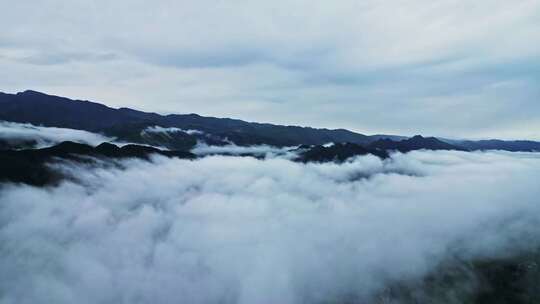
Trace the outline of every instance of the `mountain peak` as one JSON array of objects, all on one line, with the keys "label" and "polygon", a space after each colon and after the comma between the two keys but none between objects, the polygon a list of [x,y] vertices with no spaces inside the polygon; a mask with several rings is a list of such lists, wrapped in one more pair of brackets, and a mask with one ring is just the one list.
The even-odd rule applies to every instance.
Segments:
[{"label": "mountain peak", "polygon": [[415,150],[423,149],[434,150],[467,150],[461,147],[452,145],[448,143],[441,141],[434,137],[424,137],[420,135],[415,135],[413,137],[399,141],[395,141],[382,139],[374,142],[369,145],[369,147],[387,150],[396,150],[402,152],[407,152]]},{"label": "mountain peak", "polygon": [[46,94],[38,91],[32,90],[24,90],[26,91],[18,92],[17,95],[48,95]]}]

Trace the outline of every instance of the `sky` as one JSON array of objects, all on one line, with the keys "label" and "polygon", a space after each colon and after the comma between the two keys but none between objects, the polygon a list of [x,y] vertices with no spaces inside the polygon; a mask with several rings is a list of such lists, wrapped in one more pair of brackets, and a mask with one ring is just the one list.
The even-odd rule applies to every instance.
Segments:
[{"label": "sky", "polygon": [[504,1],[487,0],[467,1],[444,0],[376,1],[303,1],[298,0],[252,1],[174,1],[170,0],[66,1],[49,0],[19,1],[0,0],[0,67],[0,91],[12,93],[28,89],[79,99],[92,100],[116,107],[124,106],[161,113],[188,113],[283,124],[348,129],[366,134],[385,133],[408,135],[420,134],[460,138],[513,138],[540,139],[540,0]]}]

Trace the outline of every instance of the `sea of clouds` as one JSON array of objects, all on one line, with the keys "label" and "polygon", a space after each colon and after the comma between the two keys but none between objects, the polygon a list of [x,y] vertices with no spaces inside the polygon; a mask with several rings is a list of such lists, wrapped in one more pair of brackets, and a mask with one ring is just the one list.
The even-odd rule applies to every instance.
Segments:
[{"label": "sea of clouds", "polygon": [[302,164],[280,158],[256,159],[251,157],[211,156],[195,160],[170,159],[156,156],[151,162],[136,160],[122,160],[122,166],[90,168],[71,163],[57,165],[56,169],[77,178],[54,187],[38,188],[24,185],[4,184],[0,186],[0,303],[327,303],[351,295],[366,300],[393,282],[418,279],[434,270],[440,263],[457,256],[463,260],[503,257],[539,245],[540,198],[540,155],[532,153],[417,151],[406,154],[396,154],[384,161],[372,156],[359,157],[344,163]]}]

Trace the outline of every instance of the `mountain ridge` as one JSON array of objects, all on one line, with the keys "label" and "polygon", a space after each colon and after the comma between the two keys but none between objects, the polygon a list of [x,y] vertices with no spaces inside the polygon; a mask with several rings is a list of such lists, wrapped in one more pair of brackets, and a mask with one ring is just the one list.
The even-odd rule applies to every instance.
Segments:
[{"label": "mountain ridge", "polygon": [[289,146],[301,144],[322,144],[334,141],[360,143],[366,143],[370,139],[366,135],[343,129],[320,129],[309,127],[274,125],[275,124],[249,122],[237,119],[199,116],[198,114],[173,114],[163,115],[126,108],[115,109],[102,104],[89,101],[77,100],[29,90],[15,94],[0,93],[0,120],[37,124],[47,126],[80,129],[93,132],[102,132],[109,135],[116,135],[108,129],[124,125],[145,123],[151,123],[165,127],[175,127],[189,129],[200,129],[204,132],[214,134],[222,138],[226,138],[240,145],[261,144],[269,144],[277,146]]},{"label": "mountain ridge", "polygon": [[[226,145],[232,143],[242,146],[257,145],[270,145],[278,147],[306,145],[318,146],[328,143],[351,143],[370,148],[393,150],[405,152],[420,149],[475,150],[503,150],[515,152],[520,151],[540,151],[540,142],[528,140],[507,141],[494,139],[477,141],[469,140],[451,140],[435,137],[422,137],[422,143],[413,143],[409,137],[383,134],[367,135],[341,128],[333,129],[251,122],[238,119],[201,116],[195,113],[185,114],[170,114],[164,115],[152,112],[146,112],[125,107],[113,108],[100,103],[86,100],[78,100],[47,94],[32,90],[28,90],[14,94],[0,92],[0,120],[54,127],[70,128],[94,132],[136,143],[156,145],[173,150],[189,150],[195,146],[197,142],[204,142],[211,145]],[[166,132],[168,127],[172,131],[160,135],[156,132],[149,134],[145,130],[154,126],[159,126]],[[189,134],[185,130],[197,131]]]},{"label": "mountain ridge", "polygon": [[43,186],[49,184],[53,184],[60,181],[65,178],[58,170],[51,169],[50,165],[56,162],[69,161],[81,163],[95,163],[95,159],[108,160],[131,158],[149,160],[151,155],[159,155],[167,157],[186,159],[195,159],[197,156],[189,152],[181,151],[174,151],[162,150],[152,147],[129,144],[121,147],[105,142],[95,146],[67,141],[65,141],[50,147],[38,149],[10,150],[0,150],[0,182],[25,183],[31,185]]}]

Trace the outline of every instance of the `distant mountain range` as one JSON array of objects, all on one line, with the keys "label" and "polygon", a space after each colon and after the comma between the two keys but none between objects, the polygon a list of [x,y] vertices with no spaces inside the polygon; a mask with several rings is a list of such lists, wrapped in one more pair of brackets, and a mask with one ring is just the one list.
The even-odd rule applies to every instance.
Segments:
[{"label": "distant mountain range", "polygon": [[[238,119],[206,117],[195,114],[178,114],[164,115],[139,111],[127,108],[111,108],[99,103],[70,99],[29,90],[15,94],[0,93],[0,120],[46,126],[77,129],[100,133],[123,141],[164,147],[173,150],[191,150],[199,141],[212,145],[224,145],[233,143],[240,146],[259,145],[264,144],[278,147],[306,145],[311,146],[321,146],[327,143],[346,143],[358,145],[367,150],[397,150],[403,152],[421,149],[441,150],[489,150],[494,149],[512,151],[540,151],[540,142],[530,141],[513,141],[491,140],[472,141],[468,140],[451,140],[429,137],[415,136],[411,138],[393,135],[374,135],[370,136],[343,129],[326,129],[247,122]],[[352,146],[343,146],[342,148],[352,151]],[[326,150],[319,148],[321,152]]]}]

